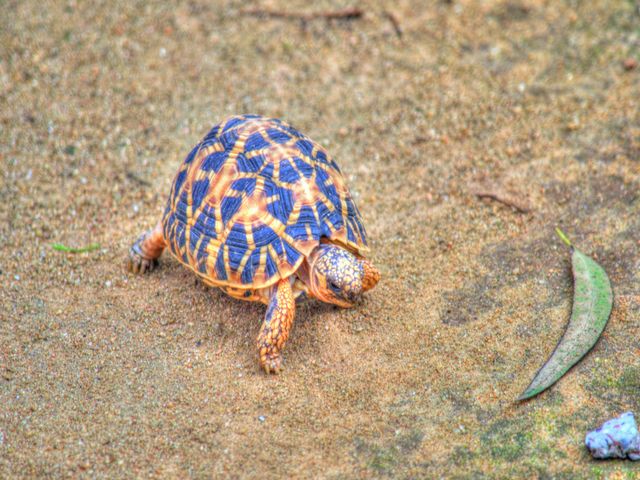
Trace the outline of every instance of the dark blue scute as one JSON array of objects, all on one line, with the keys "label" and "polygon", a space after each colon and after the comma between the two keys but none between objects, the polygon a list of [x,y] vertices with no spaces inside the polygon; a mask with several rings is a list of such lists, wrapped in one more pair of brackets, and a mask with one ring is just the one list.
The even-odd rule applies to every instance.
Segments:
[{"label": "dark blue scute", "polygon": [[347,216],[350,218],[356,216],[356,211],[355,206],[351,198],[347,197],[346,199],[347,211]]},{"label": "dark blue scute", "polygon": [[198,242],[199,241],[201,237],[201,233],[195,229],[191,229],[189,233],[189,245],[188,247],[192,253],[192,254],[195,253]]},{"label": "dark blue scute", "polygon": [[256,185],[256,178],[242,178],[236,180],[232,183],[231,188],[235,190],[241,192],[245,192],[249,197],[253,192]]},{"label": "dark blue scute", "polygon": [[327,180],[329,179],[329,175],[323,170],[318,168],[316,171],[316,184],[321,192],[329,199],[338,197],[337,191],[332,183],[327,184]]},{"label": "dark blue scute", "polygon": [[225,267],[224,256],[224,248],[219,248],[218,254],[215,265],[216,276],[218,279],[223,281],[227,279]]},{"label": "dark blue scute", "polygon": [[[286,227],[285,232],[296,240],[305,240],[314,239],[316,240],[320,238],[320,231],[312,209],[310,206],[305,206],[301,208],[300,215],[297,222],[294,224]],[[308,238],[307,225],[308,225],[311,231],[311,238]]]},{"label": "dark blue scute", "polygon": [[313,145],[314,147],[313,143],[309,140],[307,139],[303,139],[296,142],[297,147],[302,153],[308,157],[312,157]]},{"label": "dark blue scute", "polygon": [[230,245],[228,240],[227,244],[229,249],[229,265],[231,269],[237,271],[244,256],[246,249],[237,248],[234,246]]},{"label": "dark blue scute", "polygon": [[318,150],[315,158],[321,163],[326,164],[328,164],[328,160],[327,156],[322,150]]},{"label": "dark blue scute", "polygon": [[265,161],[265,157],[262,155],[258,155],[251,158],[247,158],[243,153],[240,153],[236,159],[238,170],[245,173],[254,173],[259,171]]},{"label": "dark blue scute", "polygon": [[352,242],[356,242],[356,238],[353,231],[352,227],[348,224],[347,227],[347,236],[348,240]]},{"label": "dark blue scute", "polygon": [[239,134],[237,130],[231,130],[225,132],[219,136],[219,140],[225,149],[225,150],[229,150],[233,148],[239,138]]},{"label": "dark blue scute", "polygon": [[295,183],[300,179],[300,175],[298,173],[292,165],[289,160],[285,159],[280,162],[280,181],[287,183]]},{"label": "dark blue scute", "polygon": [[294,266],[297,261],[300,257],[300,253],[286,242],[283,242],[284,247],[286,255],[287,262],[291,265]]},{"label": "dark blue scute", "polygon": [[332,232],[328,225],[330,222],[329,217],[331,212],[326,206],[325,204],[320,201],[316,202],[316,209],[318,213],[320,220],[320,236],[330,237]]},{"label": "dark blue scute", "polygon": [[241,198],[237,197],[225,197],[221,203],[221,212],[223,224],[226,225],[229,220],[238,210],[241,205]]},{"label": "dark blue scute", "polygon": [[269,180],[271,180],[273,177],[274,166],[271,162],[266,165],[265,165],[260,174],[263,177]]},{"label": "dark blue scute", "polygon": [[[222,130],[223,133],[225,133],[231,129],[232,129],[237,126],[246,121],[246,118],[242,117],[234,117],[229,120],[224,126]],[[249,118],[251,117],[247,116],[245,116]]]},{"label": "dark blue scute", "polygon": [[306,178],[310,178],[312,175],[314,170],[312,166],[305,162],[301,159],[297,157],[294,157],[294,161],[298,169]]},{"label": "dark blue scute", "polygon": [[357,229],[360,238],[364,244],[365,245],[367,245],[366,234],[366,232],[359,218],[360,217],[354,217],[354,222],[356,230]]},{"label": "dark blue scute", "polygon": [[188,195],[186,191],[182,191],[178,197],[178,201],[176,203],[176,207],[174,213],[177,220],[182,223],[186,224],[188,220],[187,217],[188,199]]},{"label": "dark blue scute", "polygon": [[272,257],[269,255],[267,255],[266,262],[266,274],[267,278],[270,278],[277,273],[278,269],[277,270],[277,265],[274,261]]},{"label": "dark blue scute", "polygon": [[199,207],[201,203],[209,188],[209,179],[205,178],[194,182],[191,190],[192,198],[191,204],[194,209]]},{"label": "dark blue scute", "polygon": [[286,143],[287,142],[291,139],[290,135],[278,129],[272,128],[267,129],[267,133],[270,139],[277,143],[282,144]]},{"label": "dark blue scute", "polygon": [[168,238],[168,233],[175,220],[171,203],[171,197],[167,202],[163,216],[164,222],[163,220],[164,226],[163,233],[165,238]]},{"label": "dark blue scute", "polygon": [[216,238],[217,236],[215,229],[215,209],[209,205],[205,205],[202,210],[196,218],[196,220],[191,230],[197,230],[202,233],[212,238]]},{"label": "dark blue scute", "polygon": [[207,273],[207,260],[208,256],[207,247],[211,238],[208,236],[204,236],[196,253],[198,261],[198,270],[202,273]]},{"label": "dark blue scute", "polygon": [[260,250],[254,250],[251,254],[248,261],[243,270],[241,276],[241,280],[243,284],[247,284],[252,282],[255,271],[259,268],[260,264]]},{"label": "dark blue scute", "polygon": [[203,161],[200,167],[203,171],[213,171],[217,174],[228,157],[228,152],[214,152],[208,155]]},{"label": "dark blue scute", "polygon": [[343,226],[343,218],[339,211],[334,210],[328,215],[327,220],[330,221],[336,230],[342,228]]},{"label": "dark blue scute", "polygon": [[268,212],[277,219],[284,224],[286,224],[293,209],[294,204],[293,195],[291,191],[285,188],[280,188],[272,184],[270,184],[266,190],[267,197],[268,196],[276,195],[279,199],[267,205]]},{"label": "dark blue scute", "polygon": [[254,272],[254,268],[252,264],[248,263],[244,268],[241,275],[241,283],[246,285],[251,283],[253,279]]},{"label": "dark blue scute", "polygon": [[[177,244],[181,246],[186,245],[186,230],[184,226],[180,221],[176,225],[176,231],[175,238],[177,238]],[[188,259],[186,253],[186,247],[184,251],[181,255],[181,258],[184,263],[188,263]],[[179,251],[173,252],[177,255],[180,255]]]},{"label": "dark blue scute", "polygon": [[261,225],[252,227],[253,239],[255,244],[255,248],[259,249],[264,246],[277,242],[278,237],[276,233],[267,225],[261,224]]},{"label": "dark blue scute", "polygon": [[281,257],[284,251],[283,243],[282,239],[277,238],[272,244],[271,244],[278,257]]},{"label": "dark blue scute", "polygon": [[226,240],[228,248],[239,251],[242,256],[248,247],[248,245],[245,231],[243,226],[239,224],[235,224],[230,230]]},{"label": "dark blue scute", "polygon": [[216,142],[217,140],[217,136],[220,131],[220,125],[218,124],[211,128],[211,129],[203,139],[200,145],[196,146],[199,147],[205,147],[210,145]]},{"label": "dark blue scute", "polygon": [[256,132],[251,134],[247,140],[245,144],[245,150],[250,151],[257,150],[269,147],[270,145],[264,138],[260,132]]},{"label": "dark blue scute", "polygon": [[173,194],[176,195],[180,190],[186,178],[187,173],[186,170],[182,170],[177,176],[174,183],[174,187]]},{"label": "dark blue scute", "polygon": [[278,119],[273,119],[273,120],[277,125],[278,123],[278,128],[288,133],[293,137],[300,138],[304,138],[304,135],[303,135],[296,129],[288,125],[287,125],[280,120]]},{"label": "dark blue scute", "polygon": [[198,144],[193,148],[187,156],[184,161],[185,164],[188,164],[192,162],[200,148],[201,144]]},{"label": "dark blue scute", "polygon": [[337,191],[337,190],[333,184],[327,185],[329,186],[323,184],[322,186],[319,185],[320,190],[325,196],[334,206],[334,208],[340,212],[342,211],[342,206],[341,199]]}]

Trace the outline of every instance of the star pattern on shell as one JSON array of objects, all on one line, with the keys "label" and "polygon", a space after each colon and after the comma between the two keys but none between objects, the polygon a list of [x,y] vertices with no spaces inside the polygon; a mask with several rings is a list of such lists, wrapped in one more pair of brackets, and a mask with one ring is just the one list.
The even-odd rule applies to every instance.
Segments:
[{"label": "star pattern on shell", "polygon": [[211,285],[239,288],[250,286],[257,288],[266,287],[294,273],[323,237],[339,243],[356,254],[367,252],[366,234],[360,215],[337,164],[322,147],[283,121],[254,115],[242,115],[230,118],[215,126],[187,156],[176,175],[163,217],[164,235],[173,254]]}]

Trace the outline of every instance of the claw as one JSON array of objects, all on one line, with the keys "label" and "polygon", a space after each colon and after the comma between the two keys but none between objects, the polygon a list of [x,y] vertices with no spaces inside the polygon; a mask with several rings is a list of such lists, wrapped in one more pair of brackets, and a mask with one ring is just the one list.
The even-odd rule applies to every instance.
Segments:
[{"label": "claw", "polygon": [[267,374],[278,374],[283,368],[282,362],[282,358],[279,354],[275,353],[268,353],[266,356],[260,359],[260,362],[263,369]]},{"label": "claw", "polygon": [[143,257],[133,248],[129,251],[129,256],[127,264],[127,270],[135,274],[144,274],[153,271],[158,264],[157,259],[147,259]]},{"label": "claw", "polygon": [[128,253],[127,269],[135,274],[144,274],[153,270],[158,264],[157,258],[159,257],[166,246],[162,233],[162,227],[159,222],[158,225],[152,230],[147,231],[140,235],[138,239],[133,244]]}]

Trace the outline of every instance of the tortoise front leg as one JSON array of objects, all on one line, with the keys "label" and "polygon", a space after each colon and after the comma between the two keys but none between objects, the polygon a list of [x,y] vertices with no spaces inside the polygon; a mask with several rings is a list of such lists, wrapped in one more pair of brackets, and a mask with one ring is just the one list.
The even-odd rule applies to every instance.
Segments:
[{"label": "tortoise front leg", "polygon": [[144,273],[153,270],[157,263],[157,258],[159,258],[166,246],[161,222],[159,222],[154,229],[144,232],[136,241],[132,246],[129,251],[128,261],[127,266],[129,271],[136,273]]},{"label": "tortoise front leg", "polygon": [[273,288],[264,321],[261,327],[257,340],[257,344],[259,355],[260,366],[264,369],[266,373],[278,373],[281,367],[282,358],[281,354],[290,332],[295,314],[295,301],[291,284],[289,279],[283,279]]}]

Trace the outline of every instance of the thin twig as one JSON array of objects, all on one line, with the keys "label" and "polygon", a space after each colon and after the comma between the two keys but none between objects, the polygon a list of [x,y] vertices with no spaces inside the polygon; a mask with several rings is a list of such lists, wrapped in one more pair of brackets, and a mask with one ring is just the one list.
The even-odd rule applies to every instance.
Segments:
[{"label": "thin twig", "polygon": [[146,186],[151,186],[150,182],[144,179],[139,177],[138,175],[131,171],[126,171],[125,174],[127,178],[141,185]]},{"label": "thin twig", "polygon": [[521,213],[530,213],[531,209],[517,201],[516,201],[497,192],[491,191],[481,191],[472,191],[472,194],[479,198],[487,198],[496,201],[505,205],[513,208],[517,211]]},{"label": "thin twig", "polygon": [[359,18],[364,15],[364,11],[356,7],[351,7],[340,10],[312,12],[313,13],[292,12],[276,10],[257,8],[245,9],[241,10],[241,14],[246,15],[250,15],[264,17],[292,19],[307,21],[320,18],[329,19],[342,19],[351,20]]},{"label": "thin twig", "polygon": [[389,20],[392,25],[395,32],[398,38],[402,38],[403,34],[403,31],[400,25],[400,23],[397,17],[392,13],[388,11],[384,11],[383,13],[385,17]]}]

